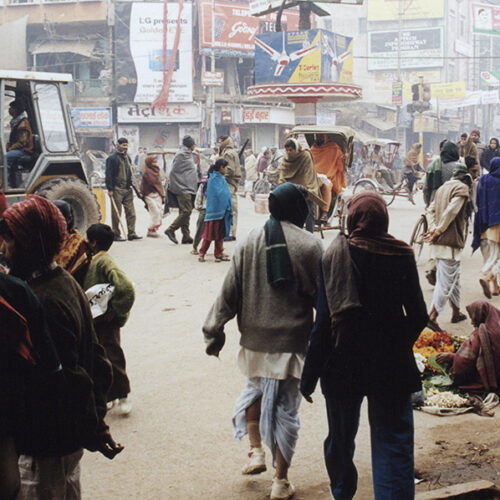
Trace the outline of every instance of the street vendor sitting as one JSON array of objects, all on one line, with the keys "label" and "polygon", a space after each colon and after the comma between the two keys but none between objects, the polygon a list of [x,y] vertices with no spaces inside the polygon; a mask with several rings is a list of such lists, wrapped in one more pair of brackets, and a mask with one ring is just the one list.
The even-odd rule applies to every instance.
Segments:
[{"label": "street vendor sitting", "polygon": [[439,353],[436,357],[436,361],[441,364],[451,363],[451,376],[460,389],[471,391],[480,391],[497,392],[500,384],[500,311],[487,301],[476,301],[466,307],[475,329],[469,337],[462,345],[456,353]]}]

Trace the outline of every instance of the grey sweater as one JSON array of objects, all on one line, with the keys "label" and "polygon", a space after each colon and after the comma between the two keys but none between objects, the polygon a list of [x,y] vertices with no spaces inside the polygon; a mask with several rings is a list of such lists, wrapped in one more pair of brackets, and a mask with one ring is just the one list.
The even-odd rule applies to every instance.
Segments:
[{"label": "grey sweater", "polygon": [[322,244],[309,233],[288,222],[282,222],[283,229],[293,270],[294,283],[282,288],[274,288],[267,281],[264,227],[252,230],[244,241],[236,247],[230,268],[225,278],[222,289],[204,322],[203,331],[207,340],[217,338],[222,334],[225,324],[236,315],[241,336],[240,345],[253,351],[273,353],[286,352],[305,353],[313,322],[313,308],[316,303],[319,260],[323,251]]},{"label": "grey sweater", "polygon": [[174,157],[169,179],[169,191],[176,195],[183,194],[190,194],[195,195],[197,191],[197,170],[193,155],[191,150],[185,146],[181,146],[181,147]]}]

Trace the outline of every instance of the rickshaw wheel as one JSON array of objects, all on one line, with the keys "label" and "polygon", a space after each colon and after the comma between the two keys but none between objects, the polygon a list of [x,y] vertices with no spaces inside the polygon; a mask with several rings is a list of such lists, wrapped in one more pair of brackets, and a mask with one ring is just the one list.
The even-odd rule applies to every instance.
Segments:
[{"label": "rickshaw wheel", "polygon": [[383,190],[380,194],[381,194],[385,201],[387,206],[389,206],[394,200],[396,195],[394,190],[390,191]]},{"label": "rickshaw wheel", "polygon": [[355,185],[353,189],[353,195],[359,194],[360,193],[364,191],[368,191],[377,192],[377,190],[373,183],[367,180],[359,180]]},{"label": "rickshaw wheel", "polygon": [[412,232],[410,240],[410,244],[414,251],[415,255],[415,259],[417,263],[422,251],[424,243],[423,239],[425,234],[427,233],[428,227],[427,219],[425,215],[426,214],[422,214],[417,221]]}]

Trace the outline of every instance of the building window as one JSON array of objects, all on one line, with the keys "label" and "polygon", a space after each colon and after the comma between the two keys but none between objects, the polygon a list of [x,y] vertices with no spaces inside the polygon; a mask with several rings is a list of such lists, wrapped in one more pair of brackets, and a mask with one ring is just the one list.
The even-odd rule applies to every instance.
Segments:
[{"label": "building window", "polygon": [[358,25],[358,30],[360,34],[366,34],[367,32],[367,18],[360,18],[358,19],[359,27]]}]

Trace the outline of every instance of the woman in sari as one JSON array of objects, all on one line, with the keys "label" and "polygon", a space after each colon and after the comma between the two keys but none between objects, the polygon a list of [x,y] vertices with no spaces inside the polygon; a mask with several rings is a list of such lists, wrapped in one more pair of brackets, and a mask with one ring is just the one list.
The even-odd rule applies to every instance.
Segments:
[{"label": "woman in sari", "polygon": [[470,391],[480,391],[497,392],[500,382],[500,311],[488,302],[483,300],[474,302],[466,307],[472,323],[475,328],[473,332],[456,353],[439,353],[435,359],[441,364],[447,363],[451,364],[451,375],[459,388]]}]

